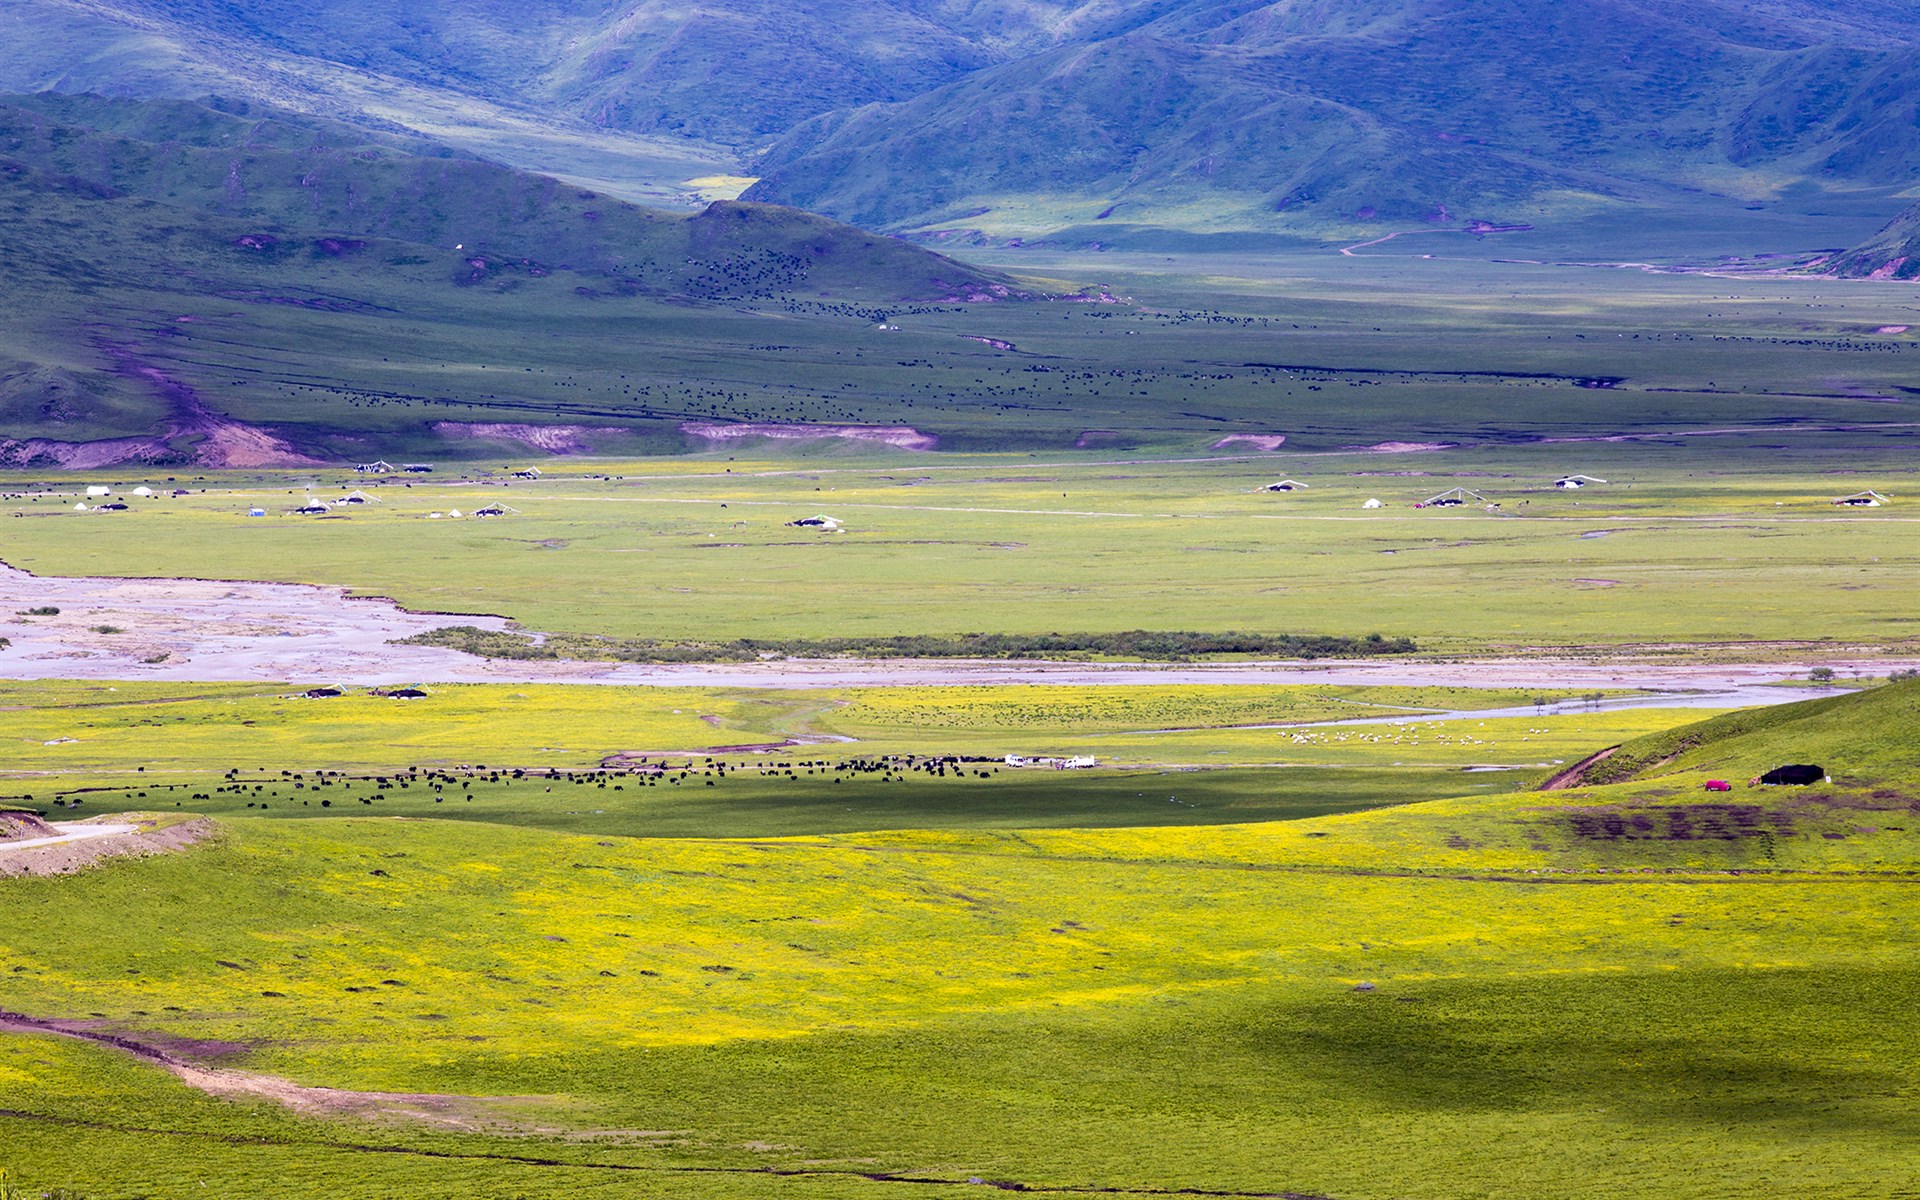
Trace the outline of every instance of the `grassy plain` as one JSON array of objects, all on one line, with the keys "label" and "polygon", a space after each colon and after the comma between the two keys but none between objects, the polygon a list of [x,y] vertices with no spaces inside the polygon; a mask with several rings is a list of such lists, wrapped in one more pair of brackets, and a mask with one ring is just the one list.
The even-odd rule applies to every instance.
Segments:
[{"label": "grassy plain", "polygon": [[[1746,444],[1725,456],[1686,445],[1506,448],[1395,455],[1281,455],[1223,461],[1137,461],[1116,457],[941,456],[787,461],[698,458],[554,466],[538,481],[509,481],[503,469],[529,460],[508,455],[483,478],[415,477],[368,490],[383,501],[319,520],[286,515],[308,495],[332,497],[367,482],[334,472],[249,474],[97,473],[59,481],[13,474],[0,520],[0,555],[14,565],[49,574],[180,575],[344,584],[427,611],[504,613],[531,630],[664,638],[802,637],[1161,629],[1411,636],[1427,649],[1761,641],[1896,645],[1913,638],[1920,563],[1906,502],[1914,461],[1810,443],[1777,453]],[[156,488],[191,487],[189,497],[134,499],[126,513],[73,512],[80,484],[100,480],[126,490],[150,476]],[[1501,506],[1415,509],[1414,504],[1459,485]],[[1871,486],[1896,498],[1881,509],[1840,509],[1829,501]],[[429,518],[497,502],[518,511],[496,520]],[[840,534],[791,527],[787,522],[822,513],[846,523]],[[1574,470],[1610,480],[1570,494],[1550,482]],[[1276,495],[1258,489],[1284,476],[1307,482],[1308,490]]]},{"label": "grassy plain", "polygon": [[[1621,753],[1648,766],[1613,784],[1211,828],[1016,829],[999,813],[970,828],[725,839],[583,836],[520,824],[360,816],[294,821],[235,811],[213,845],[63,878],[0,881],[9,1008],[132,1033],[188,1057],[310,1084],[408,1096],[360,1097],[360,1116],[300,1114],[263,1100],[215,1100],[109,1050],[34,1033],[0,1034],[0,1097],[7,1163],[28,1187],[73,1186],[95,1197],[214,1194],[514,1197],[526,1195],[902,1196],[996,1180],[1044,1193],[1096,1188],[1371,1197],[1543,1196],[1898,1196],[1920,1161],[1910,1098],[1919,1069],[1912,913],[1915,683],[1649,735]],[[1768,764],[1814,754],[1835,774],[1833,786],[1701,795],[1704,773]],[[524,814],[554,803],[542,792],[520,796]],[[971,787],[914,776],[902,788]],[[1695,757],[1653,766],[1679,743]]]}]

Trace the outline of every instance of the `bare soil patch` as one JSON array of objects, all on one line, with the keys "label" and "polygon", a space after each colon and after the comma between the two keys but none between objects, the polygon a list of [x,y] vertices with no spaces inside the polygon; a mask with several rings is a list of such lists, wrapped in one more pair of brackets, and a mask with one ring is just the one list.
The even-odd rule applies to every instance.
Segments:
[{"label": "bare soil patch", "polygon": [[885,444],[908,450],[927,451],[935,449],[937,438],[906,426],[872,426],[793,423],[745,423],[723,424],[690,420],[681,425],[682,432],[700,440],[718,442],[754,438],[789,440],[837,439]]},{"label": "bare soil patch", "polygon": [[619,436],[626,432],[618,428],[571,425],[539,425],[531,424],[451,422],[434,422],[430,428],[435,434],[451,440],[469,440],[476,439],[514,442],[545,453],[559,455],[592,454],[591,438]]},{"label": "bare soil patch", "polygon": [[181,851],[215,836],[218,827],[211,820],[199,818],[184,822],[162,824],[160,818],[124,813],[111,820],[53,823],[35,820],[26,827],[31,835],[0,841],[0,877],[49,876],[73,873],[114,858],[147,856]]},{"label": "bare soil patch", "polygon": [[1224,449],[1236,444],[1248,444],[1259,450],[1272,452],[1279,449],[1287,440],[1287,435],[1275,434],[1230,434],[1218,440],[1211,445],[1210,449]]}]

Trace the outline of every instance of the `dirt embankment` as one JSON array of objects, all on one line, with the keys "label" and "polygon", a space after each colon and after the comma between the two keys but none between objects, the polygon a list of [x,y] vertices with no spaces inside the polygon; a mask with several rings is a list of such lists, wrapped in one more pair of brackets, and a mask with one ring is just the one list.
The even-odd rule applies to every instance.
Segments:
[{"label": "dirt embankment", "polygon": [[1540,786],[1538,790],[1545,791],[1563,790],[1581,786],[1588,771],[1611,757],[1623,747],[1616,745],[1592,754],[1553,776]]},{"label": "dirt embankment", "polygon": [[29,816],[30,824],[19,824],[14,814],[0,814],[0,820],[15,824],[21,832],[0,842],[0,877],[67,875],[113,858],[140,857],[181,851],[210,838],[218,831],[216,825],[205,817],[163,826],[158,818],[125,813],[112,819],[114,823],[96,822],[49,823]]},{"label": "dirt embankment", "polygon": [[722,442],[739,439],[764,438],[779,440],[837,439],[884,444],[907,450],[929,451],[935,448],[937,438],[906,426],[876,426],[791,423],[746,423],[724,424],[689,420],[681,425],[682,432],[703,441]]},{"label": "dirt embankment", "polygon": [[67,470],[92,470],[125,463],[163,463],[180,458],[162,438],[119,438],[85,442],[72,442],[43,438],[33,438],[21,440],[0,438],[0,466],[18,469],[41,467],[56,467]]},{"label": "dirt embankment", "polygon": [[429,426],[434,434],[450,440],[486,440],[512,442],[546,453],[558,455],[580,455],[594,453],[590,438],[619,437],[627,432],[619,428],[572,425],[546,425],[503,423],[484,423],[440,421]]},{"label": "dirt embankment", "polygon": [[[126,463],[168,464],[190,462],[205,467],[232,468],[321,465],[323,461],[303,454],[267,430],[231,419],[208,408],[193,388],[150,363],[139,360],[130,346],[109,343],[102,346],[122,376],[153,388],[169,405],[164,434],[73,442],[42,438],[20,440],[0,438],[0,466],[24,468],[50,466],[71,470],[89,470]],[[179,444],[194,441],[190,451]]]},{"label": "dirt embankment", "polygon": [[1238,444],[1247,444],[1258,450],[1270,452],[1278,450],[1287,440],[1287,435],[1277,434],[1255,434],[1239,433],[1226,436],[1211,444],[1211,449],[1223,449]]},{"label": "dirt embankment", "polygon": [[0,850],[4,850],[9,842],[25,840],[35,840],[56,835],[57,831],[34,813],[26,812],[0,811]]}]

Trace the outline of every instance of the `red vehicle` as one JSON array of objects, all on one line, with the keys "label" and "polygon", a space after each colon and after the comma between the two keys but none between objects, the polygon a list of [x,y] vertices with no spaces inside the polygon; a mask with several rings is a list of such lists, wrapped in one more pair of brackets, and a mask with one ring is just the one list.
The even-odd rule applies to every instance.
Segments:
[{"label": "red vehicle", "polygon": [[1704,786],[1704,790],[1712,792],[1729,792],[1733,790],[1732,785],[1729,781],[1721,780],[1708,780]]}]

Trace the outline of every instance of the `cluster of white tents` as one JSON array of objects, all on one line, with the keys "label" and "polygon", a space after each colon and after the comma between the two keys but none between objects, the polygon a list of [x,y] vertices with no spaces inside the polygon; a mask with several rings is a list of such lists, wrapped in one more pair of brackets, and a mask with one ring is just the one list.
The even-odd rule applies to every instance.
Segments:
[{"label": "cluster of white tents", "polygon": [[[1498,509],[1499,504],[1476,491],[1463,487],[1454,487],[1414,504],[1414,508],[1441,508],[1471,505],[1482,506],[1491,511]],[[1890,496],[1871,489],[1866,491],[1832,499],[1831,504],[1848,507],[1879,507],[1891,502]],[[1583,474],[1572,474],[1557,478],[1551,484],[1556,490],[1571,491],[1609,483],[1606,479]],[[1292,479],[1283,479],[1257,488],[1262,493],[1286,493],[1308,489],[1311,485]],[[1379,509],[1386,506],[1377,498],[1369,498],[1360,505],[1365,509]]]}]

